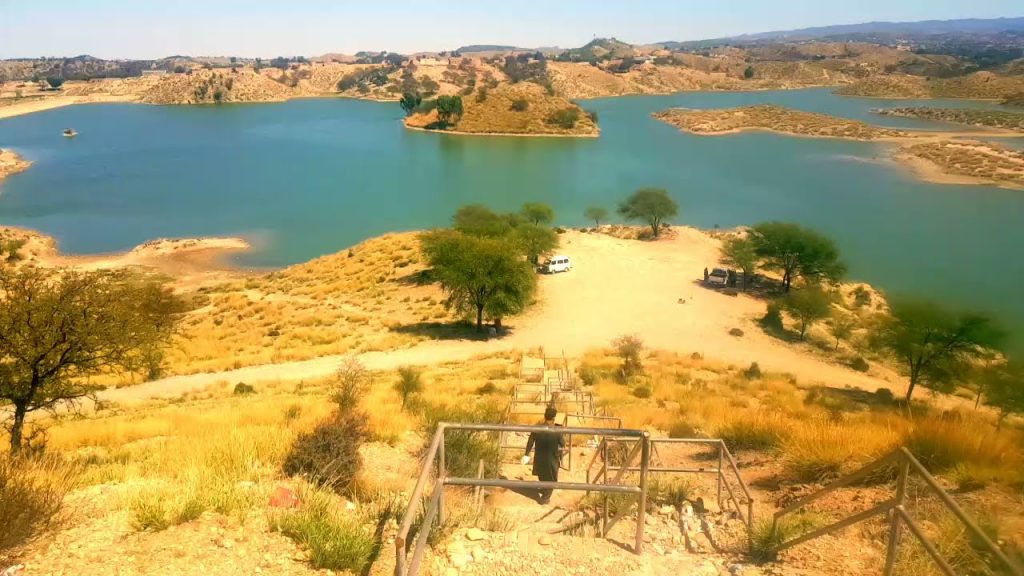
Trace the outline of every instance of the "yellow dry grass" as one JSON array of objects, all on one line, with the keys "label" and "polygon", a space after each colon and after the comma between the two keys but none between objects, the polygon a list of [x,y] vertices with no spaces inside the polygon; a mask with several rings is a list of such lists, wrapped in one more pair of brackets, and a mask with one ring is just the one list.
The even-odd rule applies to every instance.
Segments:
[{"label": "yellow dry grass", "polygon": [[276,272],[198,290],[198,307],[187,315],[182,324],[182,333],[167,353],[167,370],[176,374],[226,370],[246,366],[308,359],[320,356],[399,348],[417,342],[421,336],[395,331],[398,327],[448,319],[439,288],[433,285],[417,286],[414,276],[424,269],[416,233],[401,233],[372,239],[350,249]]},{"label": "yellow dry grass", "polygon": [[845,138],[863,140],[904,137],[908,134],[901,131],[877,127],[863,122],[845,119],[823,114],[795,110],[775,105],[765,104],[737,108],[705,110],[687,109],[672,109],[654,114],[656,118],[688,132],[699,134],[722,134],[748,130],[766,130],[802,136]]}]

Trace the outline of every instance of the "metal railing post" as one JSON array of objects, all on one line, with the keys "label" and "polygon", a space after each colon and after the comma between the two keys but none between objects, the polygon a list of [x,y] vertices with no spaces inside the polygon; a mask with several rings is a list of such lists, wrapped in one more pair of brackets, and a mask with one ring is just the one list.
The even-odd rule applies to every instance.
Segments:
[{"label": "metal railing post", "polygon": [[445,444],[444,432],[442,432],[442,437],[438,449],[437,478],[438,485],[440,486],[438,501],[437,522],[439,526],[443,525],[445,516],[444,511],[444,482],[446,475]]},{"label": "metal railing post", "polygon": [[[602,537],[607,537],[608,513],[608,506],[609,498],[607,493],[603,493],[603,500],[602,513],[603,517],[602,524]],[[608,483],[608,445],[606,441],[602,448],[602,469],[603,483],[607,485]]]},{"label": "metal railing post", "polygon": [[718,448],[718,464],[717,487],[717,499],[719,511],[723,511],[724,509],[722,498],[722,486],[724,471],[723,473],[724,453],[724,441],[720,441]]},{"label": "metal railing post", "polygon": [[901,516],[898,511],[903,508],[906,494],[906,487],[909,470],[909,462],[902,455],[899,459],[899,471],[896,488],[895,507],[891,514],[886,559],[883,576],[891,576],[895,568],[899,544],[901,528]]},{"label": "metal railing post", "polygon": [[651,448],[649,435],[646,431],[641,439],[642,447],[641,451],[640,490],[640,494],[638,500],[638,509],[635,548],[636,554],[642,554],[644,537],[648,482],[648,473]]}]

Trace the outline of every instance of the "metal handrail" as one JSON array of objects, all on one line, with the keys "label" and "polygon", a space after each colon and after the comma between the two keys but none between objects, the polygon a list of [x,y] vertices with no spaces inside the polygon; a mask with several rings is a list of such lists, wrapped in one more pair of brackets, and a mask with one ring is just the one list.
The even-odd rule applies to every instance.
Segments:
[{"label": "metal handrail", "polygon": [[773,551],[778,552],[879,515],[890,514],[888,547],[883,575],[890,576],[894,571],[899,544],[901,528],[904,524],[946,576],[956,576],[953,569],[928,539],[921,528],[905,509],[906,490],[908,478],[911,471],[915,472],[936,495],[945,507],[966,527],[973,537],[992,553],[1013,576],[1024,576],[1024,570],[1006,555],[977,525],[939,484],[921,463],[903,446],[892,453],[863,467],[857,471],[831,483],[817,492],[799,499],[775,513],[771,530],[776,531],[780,519],[803,508],[840,488],[851,485],[888,466],[895,464],[899,466],[895,497],[878,504],[874,507],[776,545]]},{"label": "metal handrail", "polygon": [[[642,553],[647,490],[647,475],[646,466],[641,473],[638,486],[629,486],[591,483],[522,481],[516,480],[472,478],[449,478],[445,471],[444,438],[447,430],[459,430],[477,432],[522,433],[545,432],[566,435],[587,435],[617,438],[630,438],[639,440],[637,448],[640,452],[642,462],[649,462],[649,433],[643,430],[573,427],[556,427],[500,424],[481,424],[439,423],[424,459],[424,464],[412,493],[395,539],[396,557],[395,576],[414,576],[418,574],[428,536],[436,517],[438,526],[444,522],[444,486],[490,486],[511,488],[558,489],[632,494],[637,496],[638,506],[636,537],[633,550],[638,554]],[[436,468],[437,473],[431,497],[415,545],[412,558],[407,560],[407,544],[413,521],[422,508],[422,496],[431,477],[431,471]]]}]

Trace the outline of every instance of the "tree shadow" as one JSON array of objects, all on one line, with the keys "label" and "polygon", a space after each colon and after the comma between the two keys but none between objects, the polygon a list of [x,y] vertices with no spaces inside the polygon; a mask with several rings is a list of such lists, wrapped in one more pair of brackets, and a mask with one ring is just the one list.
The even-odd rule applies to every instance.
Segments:
[{"label": "tree shadow", "polygon": [[433,340],[458,341],[485,341],[502,339],[512,334],[512,330],[506,327],[495,329],[491,326],[486,325],[478,332],[474,324],[463,322],[452,323],[436,322],[421,322],[392,328],[392,332],[421,337]]},{"label": "tree shadow", "polygon": [[742,285],[742,276],[741,274],[735,286],[725,286],[707,283],[700,278],[693,279],[693,284],[707,290],[721,293],[730,296],[746,295],[756,299],[768,301],[773,300],[784,294],[781,281],[761,276],[755,276],[753,280],[744,288]]},{"label": "tree shadow", "polygon": [[404,275],[396,279],[397,283],[410,286],[424,286],[432,284],[436,281],[433,275],[432,270],[428,268],[420,271]]}]

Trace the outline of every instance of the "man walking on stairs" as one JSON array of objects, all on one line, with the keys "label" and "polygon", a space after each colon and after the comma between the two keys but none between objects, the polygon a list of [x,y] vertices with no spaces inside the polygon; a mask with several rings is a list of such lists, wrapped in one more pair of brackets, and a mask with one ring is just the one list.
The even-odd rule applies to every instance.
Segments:
[{"label": "man walking on stairs", "polygon": [[[534,432],[529,436],[524,457],[521,462],[526,465],[530,459],[530,454],[535,448],[535,455],[532,472],[540,481],[557,482],[561,456],[564,449],[564,436],[556,432]],[[548,406],[544,414],[544,426],[556,426],[555,421],[557,410],[552,406]],[[545,505],[549,503],[553,489],[539,490],[538,499],[539,504]]]}]

